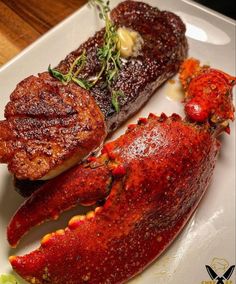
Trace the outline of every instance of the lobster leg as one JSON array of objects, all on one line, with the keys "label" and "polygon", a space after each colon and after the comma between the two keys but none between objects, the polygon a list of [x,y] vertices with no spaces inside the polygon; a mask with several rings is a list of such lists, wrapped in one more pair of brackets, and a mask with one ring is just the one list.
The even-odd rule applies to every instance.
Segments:
[{"label": "lobster leg", "polygon": [[189,218],[202,196],[209,182],[214,166],[219,147],[217,140],[203,127],[195,127],[182,120],[176,114],[169,118],[163,115],[159,119],[151,115],[147,120],[141,119],[140,124],[129,129],[127,133],[115,141],[104,146],[103,153],[108,155],[110,168],[116,166],[112,172],[113,178],[111,191],[103,207],[99,208],[91,215],[79,220],[72,219],[65,230],[47,235],[43,238],[40,248],[30,254],[20,257],[9,257],[14,270],[31,283],[49,283],[60,284],[69,283],[73,284],[86,283],[98,284],[111,283],[122,283],[141,271],[161,253],[171,242]]},{"label": "lobster leg", "polygon": [[18,210],[12,218],[8,227],[7,233],[8,241],[11,246],[16,246],[22,236],[32,227],[43,222],[43,221],[51,219],[56,219],[60,213],[73,207],[78,204],[91,205],[96,203],[96,201],[103,199],[107,196],[111,182],[111,175],[106,163],[106,158],[104,154],[101,158],[85,165],[84,164],[73,168],[52,180],[50,180],[28,198]]}]

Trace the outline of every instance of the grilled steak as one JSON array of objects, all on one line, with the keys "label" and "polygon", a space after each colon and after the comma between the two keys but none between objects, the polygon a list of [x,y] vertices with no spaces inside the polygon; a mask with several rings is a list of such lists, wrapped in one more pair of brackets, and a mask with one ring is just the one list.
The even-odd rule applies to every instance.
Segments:
[{"label": "grilled steak", "polygon": [[[114,130],[130,116],[139,110],[161,84],[177,72],[181,62],[187,55],[187,42],[185,36],[185,27],[180,18],[173,13],[159,10],[141,2],[125,1],[112,10],[111,18],[117,27],[126,27],[138,33],[142,39],[142,46],[138,54],[127,59],[123,59],[118,77],[108,89],[105,83],[105,78],[101,77],[95,86],[91,89],[89,94],[74,83],[70,83],[66,86],[52,77],[46,72],[37,77],[31,76],[19,84],[11,97],[11,101],[7,106],[5,113],[6,120],[0,123],[0,161],[8,163],[9,169],[17,178],[22,179],[34,180],[42,178],[51,178],[70,166],[63,164],[73,161],[72,165],[82,159],[97,148],[105,137],[106,133]],[[80,78],[88,79],[97,75],[102,67],[97,55],[98,47],[103,46],[104,28],[89,39],[76,50],[69,54],[56,68],[65,75],[74,61],[85,49],[87,58],[86,65],[79,74]],[[112,90],[119,90],[125,95],[118,97],[120,112],[116,111],[112,103]],[[70,131],[68,127],[72,127],[70,140],[71,146],[65,138],[64,131]],[[52,143],[55,151],[47,151],[43,149]],[[85,147],[85,145],[93,136],[93,141]],[[96,108],[95,103],[99,106],[100,111]],[[59,110],[63,104],[63,112]],[[71,96],[75,101],[75,106],[72,101]],[[79,152],[79,158],[74,158]],[[82,104],[85,100],[90,103]],[[82,107],[78,107],[81,101]],[[57,130],[54,136],[55,126]]]},{"label": "grilled steak", "polygon": [[[129,117],[139,110],[161,84],[177,72],[181,62],[187,56],[187,43],[185,35],[185,26],[179,17],[171,12],[163,11],[142,2],[126,1],[118,5],[111,13],[111,18],[117,27],[124,27],[129,28],[139,33],[143,40],[143,44],[138,56],[122,61],[122,66],[117,79],[111,88],[115,90],[121,90],[125,95],[118,98],[120,107],[119,113],[116,112],[111,101],[112,95],[108,88],[104,88],[104,78],[101,79],[92,90],[91,93],[104,114],[109,132],[114,130]],[[85,50],[87,55],[88,63],[80,75],[86,78],[92,77],[100,71],[101,67],[97,55],[97,48],[103,44],[104,29],[95,34],[95,36],[89,39],[76,50],[69,54],[56,68],[66,74],[74,60]]]}]

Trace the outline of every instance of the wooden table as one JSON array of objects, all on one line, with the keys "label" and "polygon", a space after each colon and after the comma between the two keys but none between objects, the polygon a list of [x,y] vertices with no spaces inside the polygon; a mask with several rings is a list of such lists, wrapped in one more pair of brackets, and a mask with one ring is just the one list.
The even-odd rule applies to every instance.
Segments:
[{"label": "wooden table", "polygon": [[[6,62],[39,37],[55,25],[73,12],[87,2],[87,0],[0,0],[0,66]],[[216,3],[220,2],[220,0],[215,1],[199,0],[195,1],[208,5],[208,2],[213,2],[211,8],[216,8]],[[226,1],[228,2],[223,4],[229,9],[226,11],[222,10],[221,5],[218,10],[224,13],[228,11],[234,1]],[[230,16],[235,16],[235,11],[234,14],[227,14]]]},{"label": "wooden table", "polygon": [[0,0],[0,66],[2,65],[17,54],[23,49],[59,22],[79,8],[88,1],[85,0]]}]

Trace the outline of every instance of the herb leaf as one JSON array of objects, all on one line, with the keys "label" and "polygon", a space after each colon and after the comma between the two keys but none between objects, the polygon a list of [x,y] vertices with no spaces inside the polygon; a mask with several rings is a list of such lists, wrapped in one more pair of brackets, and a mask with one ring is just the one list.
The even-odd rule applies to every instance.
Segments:
[{"label": "herb leaf", "polygon": [[120,56],[120,52],[117,46],[118,40],[117,30],[115,26],[110,19],[108,14],[110,10],[109,5],[109,0],[105,4],[104,0],[90,0],[90,3],[98,8],[99,12],[99,16],[105,21],[105,27],[104,42],[102,47],[98,48],[97,56],[100,61],[102,66],[101,68],[102,72],[99,73],[96,79],[96,83],[105,71],[105,76],[109,88],[113,81],[117,78],[119,70],[121,66]]},{"label": "herb leaf", "polygon": [[[76,78],[79,74],[83,68],[86,63],[86,59],[85,49],[82,54],[74,60],[74,61],[71,65],[69,70],[67,74],[63,74],[59,71],[51,68],[51,65],[49,65],[48,70],[51,75],[55,78],[62,82],[62,83],[66,85],[72,80],[75,82],[76,82]],[[74,74],[74,70],[77,65],[78,68],[77,70]],[[78,81],[80,81],[79,78]]]},{"label": "herb leaf", "polygon": [[69,74],[65,74],[65,75],[58,71],[59,70],[53,69],[52,70],[51,65],[49,65],[48,68],[49,73],[55,78],[62,82],[62,83],[66,85],[71,79],[71,74],[67,73]]},{"label": "herb leaf", "polygon": [[110,6],[109,8],[110,1],[103,2],[105,1],[103,0],[90,0],[89,3],[93,6],[97,7],[99,11],[99,18],[105,20],[106,20],[107,15],[110,11]]},{"label": "herb leaf", "polygon": [[89,90],[92,86],[92,84],[84,79],[73,77],[72,76],[72,81],[74,82],[81,87],[87,90]]},{"label": "herb leaf", "polygon": [[9,274],[3,274],[1,275],[0,276],[0,283],[3,284],[16,284],[18,283],[16,279],[13,275]]},{"label": "herb leaf", "polygon": [[113,90],[112,93],[112,104],[116,112],[119,113],[120,109],[118,98],[121,96],[122,97],[124,97],[124,93],[123,92],[119,90],[117,91]]},{"label": "herb leaf", "polygon": [[[112,104],[116,111],[119,112],[119,105],[118,96],[125,96],[121,91],[113,90],[112,92],[112,86],[113,82],[117,79],[119,71],[121,67],[120,52],[117,46],[118,40],[119,40],[116,27],[112,22],[109,17],[110,8],[109,5],[109,1],[101,0],[90,0],[89,3],[98,8],[99,12],[99,17],[105,21],[105,27],[104,42],[102,46],[98,48],[97,55],[101,65],[101,69],[100,70],[93,81],[89,81],[83,78],[79,78],[78,76],[81,71],[84,67],[86,63],[87,59],[85,51],[78,57],[74,61],[71,65],[69,70],[67,74],[63,74],[56,69],[52,69],[49,64],[48,70],[52,76],[56,78],[66,85],[71,81],[72,81],[81,87],[88,90],[92,88],[100,79],[104,75],[105,79],[104,85],[111,90],[112,98]],[[75,67],[78,69],[74,72]]]}]

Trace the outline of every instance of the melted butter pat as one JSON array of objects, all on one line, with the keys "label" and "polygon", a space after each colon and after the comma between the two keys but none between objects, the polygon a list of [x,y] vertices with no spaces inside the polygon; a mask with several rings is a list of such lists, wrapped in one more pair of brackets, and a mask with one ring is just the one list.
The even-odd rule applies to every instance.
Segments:
[{"label": "melted butter pat", "polygon": [[120,51],[120,53],[121,57],[126,58],[130,57],[131,56],[137,56],[143,42],[142,38],[141,37],[137,32],[130,29],[128,29],[124,27],[121,27],[117,29],[118,40],[119,38],[117,46]]},{"label": "melted butter pat", "polygon": [[176,80],[169,80],[167,84],[166,91],[165,93],[167,98],[168,99],[172,101],[178,102],[182,102],[184,99],[184,92],[183,90],[180,82]]}]

